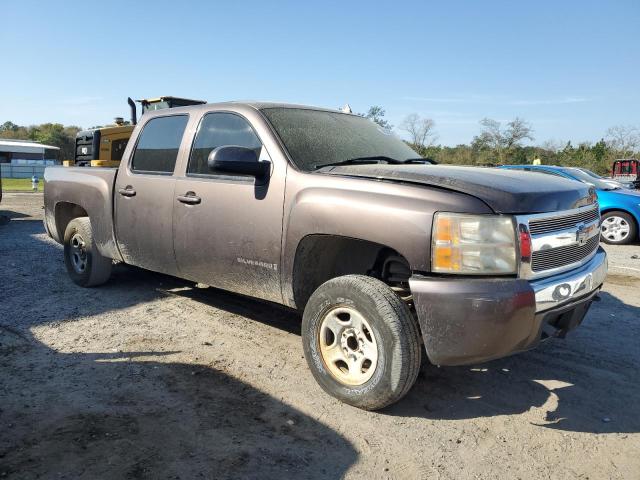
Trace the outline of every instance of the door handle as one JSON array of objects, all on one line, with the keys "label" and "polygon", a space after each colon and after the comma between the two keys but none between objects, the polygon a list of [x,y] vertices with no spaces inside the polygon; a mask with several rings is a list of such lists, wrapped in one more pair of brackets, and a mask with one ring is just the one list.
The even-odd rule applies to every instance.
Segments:
[{"label": "door handle", "polygon": [[127,197],[132,197],[136,195],[136,191],[129,185],[124,188],[120,188],[118,191],[120,195]]},{"label": "door handle", "polygon": [[177,200],[182,203],[192,205],[200,204],[201,202],[201,198],[197,196],[194,192],[190,191],[186,193],[187,194],[177,196]]}]

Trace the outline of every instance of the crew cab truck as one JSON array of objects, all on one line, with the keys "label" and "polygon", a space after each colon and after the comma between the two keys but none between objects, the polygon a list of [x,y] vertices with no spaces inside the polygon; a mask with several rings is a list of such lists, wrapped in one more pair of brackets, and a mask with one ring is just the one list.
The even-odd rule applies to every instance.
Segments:
[{"label": "crew cab truck", "polygon": [[45,225],[50,236],[63,245],[66,268],[73,282],[91,288],[108,281],[114,260],[299,309],[302,313],[302,348],[313,376],[326,392],[351,405],[370,410],[383,408],[404,396],[416,380],[424,353],[434,365],[460,365],[481,362],[530,349],[549,336],[562,336],[581,322],[606,277],[606,254],[599,246],[600,216],[595,193],[589,185],[547,175],[497,169],[433,165],[421,158],[403,142],[365,118],[337,111],[285,104],[232,102],[185,107],[147,113],[135,128],[118,168],[47,168],[45,174]]}]

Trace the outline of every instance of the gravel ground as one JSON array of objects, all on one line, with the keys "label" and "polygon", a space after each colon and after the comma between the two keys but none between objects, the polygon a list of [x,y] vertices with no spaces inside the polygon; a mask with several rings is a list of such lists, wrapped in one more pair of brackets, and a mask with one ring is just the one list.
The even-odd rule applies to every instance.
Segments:
[{"label": "gravel ground", "polygon": [[302,357],[299,316],[281,308],[161,275],[119,265],[107,286],[81,290],[66,277],[61,248],[45,235],[42,224],[42,194],[4,194],[0,214],[11,217],[0,229],[0,478],[290,478],[522,478],[640,478],[640,345],[640,268],[640,247],[610,248],[612,272],[600,297],[581,327],[565,340],[551,340],[534,351],[473,367],[441,368],[425,365],[413,390],[399,403],[379,413],[362,412],[330,398],[316,385]]}]

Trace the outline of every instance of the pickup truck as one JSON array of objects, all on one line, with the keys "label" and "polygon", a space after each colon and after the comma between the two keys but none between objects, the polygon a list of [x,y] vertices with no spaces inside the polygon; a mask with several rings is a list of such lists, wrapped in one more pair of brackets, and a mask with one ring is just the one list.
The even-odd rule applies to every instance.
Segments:
[{"label": "pickup truck", "polygon": [[371,410],[385,407],[405,396],[416,380],[424,353],[435,366],[473,364],[531,349],[547,337],[560,336],[580,324],[606,278],[607,258],[599,243],[600,215],[595,192],[589,185],[546,175],[498,169],[435,165],[419,156],[404,142],[365,118],[336,111],[288,104],[226,102],[147,112],[135,128],[118,169],[51,167],[45,171],[45,225],[49,235],[63,245],[67,274],[79,286],[92,287],[108,282],[113,262],[121,262],[291,307],[302,312],[302,347],[311,373],[326,392],[351,405]]}]

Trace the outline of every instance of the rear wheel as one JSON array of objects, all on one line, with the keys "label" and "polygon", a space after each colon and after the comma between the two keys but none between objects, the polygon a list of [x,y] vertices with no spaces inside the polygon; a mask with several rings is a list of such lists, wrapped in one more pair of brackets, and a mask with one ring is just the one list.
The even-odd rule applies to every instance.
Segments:
[{"label": "rear wheel", "polygon": [[91,225],[88,217],[79,217],[70,221],[65,231],[64,240],[64,258],[67,271],[72,280],[77,284],[84,287],[90,287],[99,285],[105,283],[110,277],[112,266],[112,260],[100,254],[95,245],[93,239]]},{"label": "rear wheel", "polygon": [[326,392],[346,403],[368,410],[380,409],[397,401],[407,393],[417,378],[421,362],[421,347],[418,325],[407,305],[384,283],[376,279],[360,275],[348,275],[327,281],[316,290],[307,303],[303,317],[302,332],[305,357],[316,380]]},{"label": "rear wheel", "polygon": [[606,212],[602,217],[601,232],[602,241],[609,244],[627,244],[632,242],[636,239],[637,233],[637,227],[633,217],[625,212],[617,211]]}]

